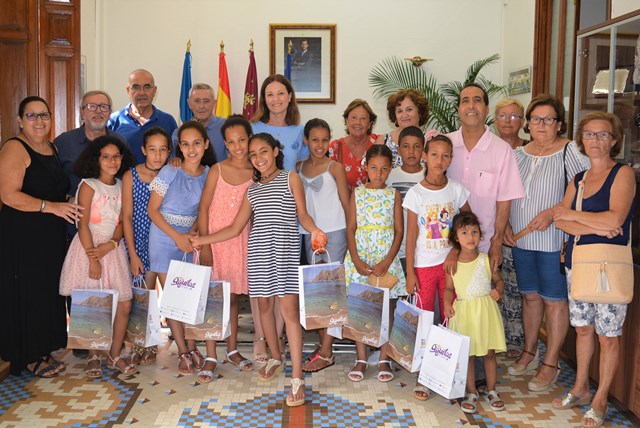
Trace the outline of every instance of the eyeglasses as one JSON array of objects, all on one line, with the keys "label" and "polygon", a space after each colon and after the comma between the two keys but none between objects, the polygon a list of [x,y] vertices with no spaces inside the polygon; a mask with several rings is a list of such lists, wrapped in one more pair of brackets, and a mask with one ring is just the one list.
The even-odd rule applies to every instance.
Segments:
[{"label": "eyeglasses", "polygon": [[612,135],[610,132],[606,131],[593,132],[591,131],[584,131],[583,130],[582,135],[583,140],[591,140],[596,139],[599,141],[607,141],[611,139]]},{"label": "eyeglasses", "polygon": [[123,155],[119,153],[118,154],[110,155],[105,153],[101,153],[103,154],[100,154],[100,158],[105,161],[107,161],[107,162],[111,160],[120,161],[123,159]]},{"label": "eyeglasses", "polygon": [[129,87],[132,90],[130,91],[137,92],[143,91],[146,92],[150,92],[154,87],[153,85],[149,84],[145,84],[144,86],[140,86],[140,85],[135,84]]},{"label": "eyeglasses", "polygon": [[541,123],[542,122],[546,125],[551,125],[558,120],[556,119],[558,118],[550,117],[544,117],[532,116],[529,120],[530,124],[537,125]]},{"label": "eyeglasses", "polygon": [[522,115],[502,113],[495,118],[498,120],[504,122],[508,121],[506,120],[512,121],[524,119]]},{"label": "eyeglasses", "polygon": [[109,104],[101,104],[87,103],[82,107],[92,112],[99,110],[98,109],[102,112],[106,112],[110,111],[111,107]]},{"label": "eyeglasses", "polygon": [[50,120],[51,116],[51,113],[47,112],[43,112],[45,113],[26,113],[25,116],[29,121],[36,121],[38,118],[44,121]]}]

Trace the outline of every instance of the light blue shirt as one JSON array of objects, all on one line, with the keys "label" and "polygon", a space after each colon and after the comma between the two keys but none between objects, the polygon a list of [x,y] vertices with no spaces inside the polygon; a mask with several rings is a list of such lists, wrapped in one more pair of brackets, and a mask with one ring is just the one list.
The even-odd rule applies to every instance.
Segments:
[{"label": "light blue shirt", "polygon": [[259,121],[252,124],[253,134],[266,133],[271,135],[283,145],[284,149],[284,169],[296,171],[296,165],[297,161],[303,160],[309,157],[309,149],[304,143],[304,125],[275,126],[269,125],[263,122]]}]

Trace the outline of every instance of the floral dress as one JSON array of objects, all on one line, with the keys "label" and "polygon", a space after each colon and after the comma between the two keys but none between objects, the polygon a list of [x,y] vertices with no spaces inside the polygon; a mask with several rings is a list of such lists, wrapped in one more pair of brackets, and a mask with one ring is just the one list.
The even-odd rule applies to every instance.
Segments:
[{"label": "floral dress", "polygon": [[[395,189],[388,187],[381,189],[368,189],[364,186],[359,186],[354,190],[355,196],[357,223],[355,238],[358,255],[365,263],[372,267],[383,260],[387,255],[392,245],[394,238],[394,215]],[[389,273],[400,280],[390,291],[390,298],[396,298],[402,295],[406,295],[405,279],[399,259],[396,254],[389,268]],[[359,275],[352,261],[351,256],[348,252],[345,258],[345,269],[347,286],[351,282],[368,284],[368,277]]]}]

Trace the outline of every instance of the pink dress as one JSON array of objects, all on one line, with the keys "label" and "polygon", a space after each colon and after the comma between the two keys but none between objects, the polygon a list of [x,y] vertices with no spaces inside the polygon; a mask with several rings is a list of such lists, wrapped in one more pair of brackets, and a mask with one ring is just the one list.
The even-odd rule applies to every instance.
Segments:
[{"label": "pink dress", "polygon": [[[60,294],[67,297],[75,289],[110,289],[117,290],[119,294],[118,301],[132,300],[131,279],[126,250],[122,240],[118,243],[118,247],[105,255],[100,261],[102,268],[101,280],[89,279],[89,260],[77,233],[71,243],[63,265],[60,280]],[[114,231],[119,222],[121,207],[122,184],[118,178],[115,185],[107,185],[96,179],[83,179],[80,184],[85,183],[95,191],[91,202],[90,213],[85,210],[85,215],[90,215],[89,226],[95,247],[112,239]]]},{"label": "pink dress", "polygon": [[[248,223],[238,237],[229,240],[211,245],[213,256],[213,279],[229,281],[231,286],[231,293],[238,294],[248,294],[247,265],[247,251],[250,226]],[[239,185],[232,185],[225,181],[221,173],[221,169],[218,163],[218,172],[219,176],[216,185],[215,192],[209,210],[209,234],[214,233],[232,224],[239,211],[247,190],[254,183],[252,179]]]}]

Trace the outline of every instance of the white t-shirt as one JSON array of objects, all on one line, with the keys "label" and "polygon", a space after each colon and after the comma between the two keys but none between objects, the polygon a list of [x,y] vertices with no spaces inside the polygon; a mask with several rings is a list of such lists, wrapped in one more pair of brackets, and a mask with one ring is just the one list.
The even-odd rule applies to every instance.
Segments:
[{"label": "white t-shirt", "polygon": [[448,239],[453,217],[465,203],[469,196],[469,191],[456,181],[449,179],[448,184],[441,190],[430,190],[418,183],[407,192],[403,204],[404,208],[417,214],[418,229],[414,265],[416,267],[425,267],[436,266],[443,263],[450,250],[451,246]]},{"label": "white t-shirt", "polygon": [[[416,173],[409,173],[402,170],[402,167],[397,167],[392,169],[387,180],[387,184],[400,192],[403,200],[408,191],[416,184],[420,182],[424,177],[424,168],[420,171]],[[403,240],[397,256],[400,258],[405,258],[406,254],[405,244],[406,242],[406,228],[407,216],[406,209],[403,210],[404,222],[404,231]]]}]

